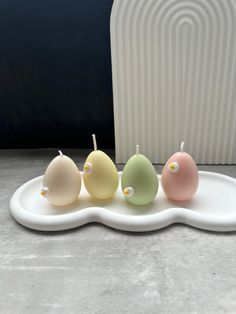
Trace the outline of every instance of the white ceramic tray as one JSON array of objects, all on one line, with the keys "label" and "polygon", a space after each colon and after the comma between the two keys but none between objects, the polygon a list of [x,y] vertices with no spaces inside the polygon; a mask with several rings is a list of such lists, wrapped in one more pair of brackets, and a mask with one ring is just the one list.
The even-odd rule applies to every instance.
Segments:
[{"label": "white ceramic tray", "polygon": [[200,178],[199,187],[197,192],[192,200],[188,202],[173,202],[167,199],[160,186],[157,196],[151,205],[145,206],[135,206],[128,203],[124,198],[120,186],[112,201],[107,202],[94,203],[83,186],[78,201],[69,207],[57,208],[50,205],[47,200],[40,195],[40,190],[42,183],[42,176],[34,178],[21,186],[13,195],[10,204],[11,214],[18,222],[27,227],[35,230],[50,231],[65,230],[81,226],[90,222],[98,222],[103,224],[120,230],[141,232],[155,230],[159,229],[174,223],[183,223],[195,227],[208,230],[219,231],[232,231],[236,230],[236,179],[221,174],[199,171]]}]

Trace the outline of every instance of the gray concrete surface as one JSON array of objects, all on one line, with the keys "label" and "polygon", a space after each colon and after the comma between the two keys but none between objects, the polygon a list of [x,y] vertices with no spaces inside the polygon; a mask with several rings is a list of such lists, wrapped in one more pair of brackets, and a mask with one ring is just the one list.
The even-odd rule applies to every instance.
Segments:
[{"label": "gray concrete surface", "polygon": [[[208,232],[181,225],[173,225],[162,230],[143,234],[120,232],[98,224],[91,224],[67,232],[46,233],[31,231],[21,226],[12,219],[9,212],[9,201],[12,194],[21,184],[34,177],[43,174],[45,168],[55,154],[55,149],[26,151],[6,150],[0,151],[0,308],[0,314],[14,313],[78,313],[82,314],[93,313],[151,313],[236,313],[236,232],[220,233]],[[200,169],[219,172],[236,177],[236,166],[199,166]],[[79,164],[84,161],[87,152],[74,150],[69,152],[63,151],[68,154]],[[161,172],[161,166],[156,167]]]}]

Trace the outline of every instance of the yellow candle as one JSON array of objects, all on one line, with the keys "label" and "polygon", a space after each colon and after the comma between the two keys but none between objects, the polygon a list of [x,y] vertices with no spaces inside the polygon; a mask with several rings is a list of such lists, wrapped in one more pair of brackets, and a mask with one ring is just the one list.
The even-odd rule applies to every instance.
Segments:
[{"label": "yellow candle", "polygon": [[94,199],[103,200],[107,199],[112,198],[116,191],[118,187],[119,179],[118,173],[116,167],[113,162],[108,155],[103,152],[104,151],[97,150],[97,146],[95,134],[93,134],[94,151],[89,154],[84,165],[84,172],[83,174],[84,184],[88,192]]}]

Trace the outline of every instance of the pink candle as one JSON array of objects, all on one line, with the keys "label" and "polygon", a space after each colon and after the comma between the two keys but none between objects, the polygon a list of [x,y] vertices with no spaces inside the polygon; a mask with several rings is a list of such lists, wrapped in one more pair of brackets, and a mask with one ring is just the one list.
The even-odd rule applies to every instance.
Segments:
[{"label": "pink candle", "polygon": [[180,147],[180,151],[172,155],[166,163],[164,167],[162,172],[161,181],[162,187],[168,198],[178,201],[183,201],[191,199],[198,187],[199,180],[198,171],[197,167],[192,157],[187,153],[183,151],[184,146],[184,142],[182,142]]}]

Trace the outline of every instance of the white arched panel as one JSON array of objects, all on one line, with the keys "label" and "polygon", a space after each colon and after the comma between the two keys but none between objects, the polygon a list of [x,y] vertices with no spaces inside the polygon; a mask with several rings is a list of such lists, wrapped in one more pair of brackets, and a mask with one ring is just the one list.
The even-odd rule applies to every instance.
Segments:
[{"label": "white arched panel", "polygon": [[236,0],[114,0],[110,21],[112,61],[113,88],[116,152],[116,162],[125,162],[134,152],[136,144],[140,144],[141,151],[155,163],[164,163],[172,153],[178,150],[181,141],[185,141],[185,148],[194,158],[197,163],[229,164],[236,163],[236,147],[235,143],[236,127]]}]

